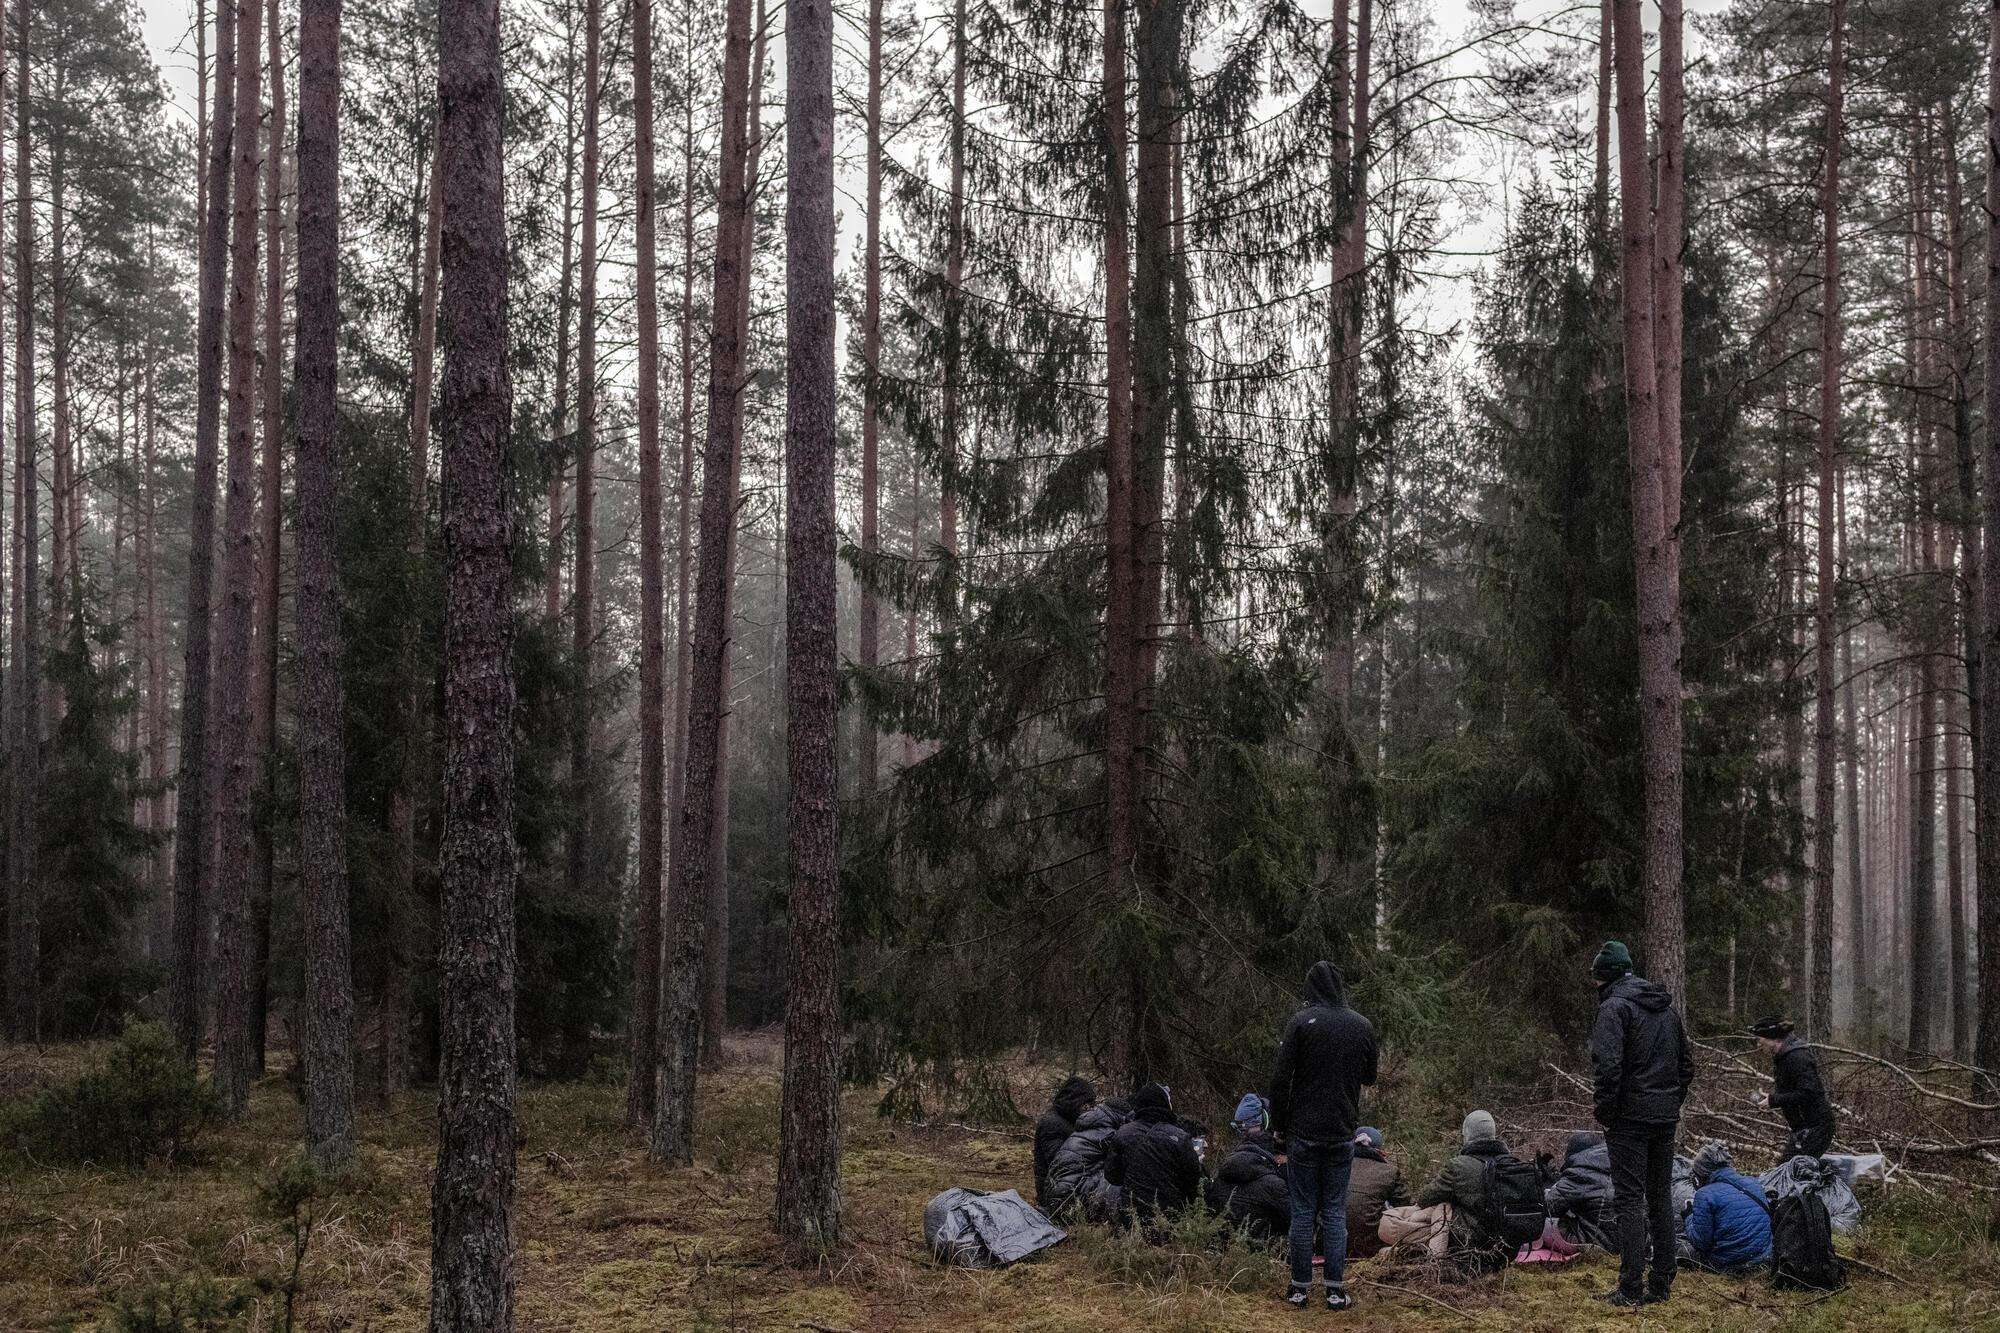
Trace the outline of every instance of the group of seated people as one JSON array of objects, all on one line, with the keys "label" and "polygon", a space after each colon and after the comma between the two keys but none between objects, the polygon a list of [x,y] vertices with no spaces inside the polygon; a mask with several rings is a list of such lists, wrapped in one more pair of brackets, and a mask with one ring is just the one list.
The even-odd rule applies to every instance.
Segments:
[{"label": "group of seated people", "polygon": [[[1512,1261],[1564,1260],[1589,1247],[1617,1251],[1612,1164],[1603,1134],[1583,1130],[1569,1136],[1561,1161],[1523,1162],[1507,1150],[1491,1113],[1475,1109],[1462,1122],[1459,1149],[1412,1199],[1397,1165],[1385,1155],[1382,1130],[1364,1126],[1355,1135],[1346,1204],[1347,1255],[1360,1259],[1397,1245],[1472,1273],[1494,1271]],[[1175,1114],[1168,1088],[1147,1083],[1129,1097],[1099,1102],[1093,1084],[1074,1076],[1063,1083],[1034,1129],[1036,1202],[1052,1216],[1151,1227],[1160,1216],[1201,1205],[1256,1244],[1286,1238],[1292,1214],[1285,1153],[1268,1127],[1268,1104],[1256,1093],[1245,1094],[1231,1119],[1236,1142],[1210,1177],[1203,1163],[1206,1129]],[[1675,1213],[1683,1225],[1680,1258],[1716,1272],[1738,1276],[1761,1268],[1771,1258],[1770,1204],[1759,1181],[1737,1173],[1725,1146],[1711,1142],[1674,1170]]]}]

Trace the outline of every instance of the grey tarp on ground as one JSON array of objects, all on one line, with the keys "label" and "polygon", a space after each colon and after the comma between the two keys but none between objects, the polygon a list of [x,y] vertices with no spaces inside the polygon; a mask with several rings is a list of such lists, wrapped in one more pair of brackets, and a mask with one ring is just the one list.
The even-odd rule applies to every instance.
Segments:
[{"label": "grey tarp on ground", "polygon": [[1839,1161],[1798,1156],[1763,1174],[1759,1179],[1774,1202],[1785,1197],[1809,1192],[1817,1194],[1827,1209],[1832,1228],[1838,1233],[1850,1233],[1858,1227],[1861,1219],[1859,1202],[1849,1182],[1855,1167],[1854,1160]]},{"label": "grey tarp on ground", "polygon": [[991,1194],[955,1187],[936,1196],[925,1206],[923,1224],[925,1243],[938,1258],[949,1264],[982,1268],[1007,1266],[1066,1239],[1067,1234],[1013,1190]]}]

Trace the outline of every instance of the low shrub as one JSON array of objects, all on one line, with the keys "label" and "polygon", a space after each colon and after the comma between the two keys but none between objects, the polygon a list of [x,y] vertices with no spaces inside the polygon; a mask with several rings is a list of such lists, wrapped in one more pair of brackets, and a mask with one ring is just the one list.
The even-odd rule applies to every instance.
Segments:
[{"label": "low shrub", "polygon": [[249,1327],[262,1292],[256,1284],[236,1282],[205,1275],[195,1275],[152,1284],[119,1298],[100,1326],[110,1333],[217,1333]]},{"label": "low shrub", "polygon": [[187,1160],[215,1120],[217,1108],[212,1093],[200,1080],[194,1066],[181,1055],[167,1029],[156,1022],[132,1023],[80,1078],[46,1089],[11,1115],[6,1137],[20,1150],[40,1160],[74,1164],[130,1166]]}]

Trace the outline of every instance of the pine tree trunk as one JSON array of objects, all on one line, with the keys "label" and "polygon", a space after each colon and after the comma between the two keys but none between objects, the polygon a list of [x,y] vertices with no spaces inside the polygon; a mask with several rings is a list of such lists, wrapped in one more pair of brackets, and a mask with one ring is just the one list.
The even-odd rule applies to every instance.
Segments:
[{"label": "pine tree trunk", "polygon": [[[1641,891],[1645,909],[1643,940],[1646,973],[1686,1008],[1685,931],[1681,902],[1681,701],[1678,617],[1664,473],[1678,474],[1678,426],[1670,434],[1662,430],[1661,353],[1664,344],[1655,317],[1655,245],[1647,137],[1642,35],[1638,0],[1615,0],[1614,60],[1617,78],[1622,244],[1624,371],[1637,575],[1637,610],[1640,666],[1641,762],[1643,789]],[[1679,7],[1670,0],[1663,8],[1663,29],[1672,28],[1672,46],[1662,45],[1673,78],[1663,78],[1663,124],[1678,124],[1678,108],[1666,110],[1666,89],[1679,87]],[[1663,179],[1678,198],[1678,152],[1664,158]],[[1672,371],[1678,373],[1678,337],[1672,339]],[[1674,259],[1672,293],[1678,298],[1678,258]],[[1676,447],[1671,463],[1662,449],[1667,443]]]},{"label": "pine tree trunk", "polygon": [[[879,552],[878,511],[878,476],[881,264],[882,120],[882,0],[869,0],[868,17],[865,240],[864,245],[862,458],[861,463],[861,550],[871,561]],[[879,666],[880,609],[869,564],[869,576],[861,578],[857,654],[862,671],[872,674]],[[872,711],[863,707],[860,720],[858,792],[864,801],[874,797],[879,783],[878,737]]]},{"label": "pine tree trunk", "polygon": [[510,410],[506,318],[508,257],[503,194],[502,133],[503,97],[498,0],[441,0],[438,166],[444,177],[441,327],[444,333],[442,525],[447,591],[446,609],[440,1029],[439,1150],[433,1185],[431,1327],[441,1333],[503,1333],[513,1327],[515,1147],[513,716],[515,693],[511,671],[510,524],[504,481]]},{"label": "pine tree trunk", "polygon": [[[1908,1047],[1913,1053],[1934,1053],[1936,981],[1936,792],[1938,737],[1936,648],[1931,628],[1920,623],[1912,649],[1916,659],[1916,721],[1911,743],[1908,915]],[[1923,162],[1925,133],[1920,119],[1913,132],[1909,179],[1914,207],[1912,303],[1910,309],[1910,370],[1913,388],[1931,383],[1931,253],[1927,174]],[[1916,550],[1916,585],[1930,601],[1933,577],[1939,568],[1936,510],[1934,418],[1927,397],[1913,392],[1915,422],[1911,438],[1912,519]]]},{"label": "pine tree trunk", "polygon": [[1607,251],[1609,242],[1610,145],[1613,96],[1613,16],[1614,0],[1599,0],[1599,31],[1597,57],[1592,218],[1593,243]]},{"label": "pine tree trunk", "polygon": [[[690,600],[692,566],[691,529],[694,500],[694,315],[696,147],[693,97],[683,96],[682,287],[680,317],[681,444],[676,495],[676,601],[674,617],[675,655],[670,747],[671,763],[667,810],[663,820],[668,859],[663,893],[666,904],[673,905],[680,880],[681,832],[670,827],[683,808],[691,665]],[[658,971],[655,984],[655,1047],[644,1054],[647,1077],[654,1077],[658,1044],[658,991],[665,981],[664,962],[667,944],[664,909]],[[693,88],[693,26],[690,20],[684,32],[683,88]],[[657,1104],[657,1078],[653,1091],[646,1094],[649,1111]]]},{"label": "pine tree trunk", "polygon": [[571,340],[576,270],[575,255],[575,192],[577,165],[575,13],[573,0],[564,0],[564,165],[561,275],[559,284],[554,445],[548,483],[547,506],[547,561],[544,593],[546,614],[552,623],[560,617],[562,597],[562,511],[565,487],[565,466],[562,455],[569,445],[570,411]]},{"label": "pine tree trunk", "polygon": [[[1851,989],[1850,1027],[1865,1040],[1873,1027],[1872,1001],[1867,972],[1871,955],[1867,937],[1867,907],[1868,873],[1862,846],[1863,817],[1860,790],[1860,750],[1862,742],[1858,720],[1852,632],[1841,631],[1841,668],[1844,747],[1846,851],[1848,878],[1849,979]],[[1839,579],[1842,584],[1848,581],[1848,560],[1845,470],[1836,479]]]},{"label": "pine tree trunk", "polygon": [[638,418],[640,532],[640,634],[637,909],[633,948],[633,1008],[626,1110],[628,1122],[639,1127],[650,1123],[656,1087],[650,1055],[657,1047],[659,968],[663,878],[663,821],[665,814],[663,532],[660,469],[659,335],[653,69],[653,10],[651,0],[632,0],[632,66],[636,163]]},{"label": "pine tree trunk", "polygon": [[336,534],[338,479],[337,339],[338,335],[340,0],[302,0],[299,19],[298,250],[295,473],[297,542],[295,617],[301,667],[298,693],[299,847],[306,967],[302,1049],[308,1150],[322,1166],[346,1160],[353,1148],[353,1012],[346,848],[344,705]]},{"label": "pine tree trunk", "polygon": [[835,579],[835,353],[832,0],[791,0],[786,31],[788,163],[787,224],[787,747],[790,790],[790,939],[777,1210],[778,1232],[805,1253],[822,1256],[840,1239],[840,1148],[839,865],[837,830],[837,659]]},{"label": "pine tree trunk", "polygon": [[[13,673],[11,805],[7,845],[10,872],[7,939],[8,1035],[16,1041],[39,1041],[39,924],[41,887],[37,867],[37,792],[39,784],[42,704],[39,587],[39,531],[35,407],[33,263],[34,259],[33,188],[29,134],[16,132],[16,258],[13,281],[15,299],[16,511],[24,558],[15,585],[21,606],[15,618],[16,648]],[[16,127],[30,126],[30,0],[18,0],[16,11]]]},{"label": "pine tree trunk", "polygon": [[[1978,770],[1974,781],[1978,960],[1978,1019],[1974,1063],[1986,1071],[2000,1071],[2000,644],[1994,641],[2000,634],[2000,432],[1987,429],[1984,445],[1983,533],[1979,548],[1980,637],[1975,740]],[[1986,141],[1987,180],[1985,194],[1987,284],[1984,389],[1987,404],[2000,403],[2000,303],[1989,294],[2000,291],[2000,5],[1988,9]],[[1981,1081],[1988,1095],[2000,1080],[2000,1073],[1989,1072]]]},{"label": "pine tree trunk", "polygon": [[[700,1043],[701,991],[710,872],[714,784],[724,779],[718,768],[720,722],[727,701],[721,695],[723,661],[729,643],[727,545],[735,501],[724,482],[731,472],[735,425],[741,409],[744,338],[735,320],[715,317],[711,325],[708,417],[704,450],[695,618],[691,642],[683,801],[677,845],[677,878],[670,901],[673,936],[665,955],[660,1024],[660,1081],[651,1139],[652,1156],[670,1163],[692,1161],[695,1075]],[[719,170],[712,312],[735,311],[743,302],[749,198],[747,188],[750,0],[728,0],[725,34],[721,153]]]},{"label": "pine tree trunk", "polygon": [[[964,309],[963,288],[966,231],[965,222],[966,48],[969,41],[966,0],[953,0],[953,37],[952,112],[949,130],[949,197],[947,217],[946,294],[944,349],[940,505],[940,545],[948,560],[958,552],[957,509],[960,403],[963,374],[962,330]],[[952,581],[948,605],[956,608],[956,584]]]},{"label": "pine tree trunk", "polygon": [[[733,731],[729,703],[733,693],[733,634],[722,656],[719,696],[724,703],[718,731],[710,826],[710,856],[704,918],[705,937],[701,983],[701,1067],[712,1069],[720,1063],[725,1022],[730,943],[729,818],[732,775],[730,760]],[[745,191],[752,204],[743,235],[743,270],[746,276],[736,314],[737,337],[744,349],[740,380],[747,383],[754,351],[750,336],[750,279],[754,277],[756,223],[755,202],[759,195],[764,138],[762,117],[767,34],[766,0],[758,0],[755,15]],[[732,625],[741,538],[741,524],[733,519],[727,530],[723,613],[724,625]],[[727,488],[734,514],[741,492],[744,416],[740,409],[734,423]]]},{"label": "pine tree trunk", "polygon": [[[385,1100],[410,1086],[410,1026],[413,1006],[412,909],[417,900],[416,809],[431,729],[419,656],[423,617],[419,607],[405,607],[398,684],[400,754],[397,778],[389,800],[390,864],[387,943],[382,1011],[382,1093]],[[404,552],[413,569],[424,557],[437,320],[443,185],[434,149],[427,192],[419,290],[419,314],[412,360],[408,478],[404,522]]]},{"label": "pine tree trunk", "polygon": [[[266,29],[271,113],[263,176],[266,263],[263,318],[262,415],[262,456],[254,676],[255,704],[252,739],[258,789],[267,812],[275,807],[273,750],[276,740],[282,522],[281,500],[283,433],[282,345],[284,272],[282,183],[286,124],[286,92],[278,0],[267,0]],[[265,1073],[269,1007],[272,891],[275,877],[275,842],[269,814],[254,823],[255,849],[251,898],[254,943],[250,1006],[251,1027],[250,1058],[253,1076]]]},{"label": "pine tree trunk", "polygon": [[255,784],[252,748],[251,637],[255,618],[256,552],[255,543],[258,254],[259,109],[261,5],[247,0],[237,5],[235,127],[233,138],[231,267],[223,615],[216,667],[216,699],[220,712],[217,891],[217,991],[215,1083],[225,1116],[238,1117],[246,1107],[250,1038],[249,1004],[254,939],[248,912],[252,873],[251,804]]},{"label": "pine tree trunk", "polygon": [[[1110,891],[1115,901],[1135,900],[1143,893],[1138,858],[1140,753],[1138,748],[1137,553],[1134,519],[1134,442],[1132,430],[1132,379],[1131,276],[1127,184],[1128,121],[1124,0],[1104,0],[1103,15],[1102,99],[1105,111],[1104,243],[1107,398],[1105,464],[1107,591],[1105,622],[1106,694],[1106,786]],[[1129,1002],[1128,1031],[1122,1062],[1134,1080],[1144,1081],[1150,1056],[1147,960],[1135,951],[1119,961]],[[1128,932],[1127,944],[1136,947],[1140,932]]]},{"label": "pine tree trunk", "polygon": [[[1810,932],[1812,962],[1806,1030],[1812,1039],[1826,1041],[1833,1032],[1833,947],[1836,723],[1834,714],[1835,520],[1836,459],[1839,447],[1842,338],[1839,235],[1840,166],[1844,121],[1845,0],[1832,0],[1824,169],[1821,183],[1822,279],[1817,452],[1818,456],[1815,639],[1814,820],[1813,880]],[[1677,455],[1672,470],[1678,475]]]},{"label": "pine tree trunk", "polygon": [[[177,1042],[190,1060],[200,1044],[208,961],[207,924],[213,836],[210,782],[211,617],[217,453],[220,433],[224,290],[228,274],[228,184],[235,116],[235,0],[217,0],[217,52],[205,178],[206,208],[200,255],[195,423],[181,711],[180,778],[176,801],[174,868],[175,890],[173,978],[169,1006]],[[25,236],[31,227],[24,190],[21,227]]]},{"label": "pine tree trunk", "polygon": [[567,850],[568,889],[573,901],[584,900],[593,863],[594,767],[591,754],[595,617],[595,458],[597,407],[597,269],[598,263],[601,0],[586,0],[582,232],[580,256],[575,507],[572,603],[572,659],[578,685],[570,717],[570,803]]}]

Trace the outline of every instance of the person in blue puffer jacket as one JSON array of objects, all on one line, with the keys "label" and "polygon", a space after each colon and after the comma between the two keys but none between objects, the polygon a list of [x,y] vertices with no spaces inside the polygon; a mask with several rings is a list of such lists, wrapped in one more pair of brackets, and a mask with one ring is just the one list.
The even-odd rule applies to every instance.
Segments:
[{"label": "person in blue puffer jacket", "polygon": [[1694,1174],[1698,1186],[1686,1228],[1687,1259],[1711,1270],[1729,1276],[1748,1275],[1770,1262],[1772,1234],[1768,1197],[1761,1184],[1734,1171],[1731,1156],[1723,1145],[1712,1142],[1703,1146],[1694,1159]]}]

